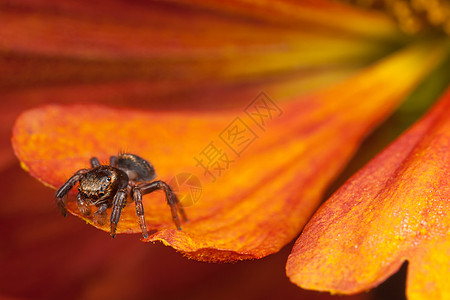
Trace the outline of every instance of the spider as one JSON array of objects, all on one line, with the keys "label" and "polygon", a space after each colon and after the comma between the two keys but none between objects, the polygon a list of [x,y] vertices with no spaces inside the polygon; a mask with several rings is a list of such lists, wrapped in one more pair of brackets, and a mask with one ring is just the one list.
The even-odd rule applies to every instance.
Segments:
[{"label": "spider", "polygon": [[185,213],[180,204],[178,199],[168,184],[160,180],[152,181],[156,176],[153,166],[146,160],[134,154],[128,153],[122,153],[117,156],[110,156],[110,165],[101,165],[98,159],[95,157],[90,158],[92,169],[80,169],[60,187],[56,194],[56,202],[63,216],[67,215],[65,197],[78,181],[79,182],[78,193],[76,199],[78,208],[81,213],[86,216],[91,215],[91,205],[98,207],[93,217],[95,222],[101,225],[105,225],[107,215],[106,210],[112,207],[111,217],[110,215],[111,236],[115,238],[117,225],[119,221],[122,209],[126,206],[128,194],[130,194],[132,199],[135,203],[136,211],[143,237],[147,239],[148,235],[144,213],[144,209],[142,201],[142,196],[157,190],[164,190],[168,205],[170,206],[173,220],[178,230],[181,230],[180,221],[178,215],[178,210],[184,221],[187,221]]}]

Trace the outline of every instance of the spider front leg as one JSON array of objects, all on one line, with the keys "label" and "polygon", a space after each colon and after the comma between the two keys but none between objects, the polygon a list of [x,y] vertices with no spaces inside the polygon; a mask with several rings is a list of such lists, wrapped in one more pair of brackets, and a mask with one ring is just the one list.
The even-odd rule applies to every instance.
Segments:
[{"label": "spider front leg", "polygon": [[180,221],[178,215],[178,210],[181,215],[184,222],[187,222],[187,217],[177,197],[174,193],[169,185],[163,181],[159,180],[153,182],[141,185],[135,188],[135,191],[137,191],[143,195],[150,193],[157,190],[163,190],[165,193],[168,205],[170,206],[173,220],[178,230],[181,230],[181,226]]},{"label": "spider front leg", "polygon": [[77,171],[67,182],[62,185],[60,189],[56,192],[56,202],[61,212],[64,217],[67,215],[67,211],[66,207],[65,198],[74,185],[83,178],[85,174],[89,170],[85,169],[80,169],[82,170]]},{"label": "spider front leg", "polygon": [[126,187],[119,190],[114,197],[113,202],[113,208],[111,213],[110,222],[111,227],[110,234],[113,238],[114,238],[116,234],[116,230],[118,222],[119,222],[122,209],[125,207],[127,198],[127,189]]},{"label": "spider front leg", "polygon": [[137,214],[140,226],[143,237],[146,238],[148,237],[148,233],[145,220],[144,209],[142,201],[142,193],[138,186],[133,186],[132,189],[133,200],[135,203],[136,210],[136,214]]}]

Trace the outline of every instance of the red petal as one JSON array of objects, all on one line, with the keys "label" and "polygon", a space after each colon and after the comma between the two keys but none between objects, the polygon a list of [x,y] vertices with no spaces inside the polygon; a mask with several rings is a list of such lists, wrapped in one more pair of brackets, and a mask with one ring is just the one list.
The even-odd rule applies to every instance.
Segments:
[{"label": "red petal", "polygon": [[356,293],[376,286],[397,270],[403,262],[409,261],[407,292],[410,299],[443,299],[450,295],[450,287],[446,278],[450,269],[450,247],[449,240],[450,218],[450,113],[450,89],[441,100],[426,116],[355,175],[334,194],[319,210],[305,228],[304,232],[296,243],[287,263],[287,273],[293,282],[306,289],[325,290],[334,293]]}]

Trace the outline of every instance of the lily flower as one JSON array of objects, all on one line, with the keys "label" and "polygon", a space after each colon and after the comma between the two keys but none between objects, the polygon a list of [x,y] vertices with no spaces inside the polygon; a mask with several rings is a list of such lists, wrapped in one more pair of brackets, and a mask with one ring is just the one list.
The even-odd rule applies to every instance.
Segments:
[{"label": "lily flower", "polygon": [[[239,1],[222,3],[211,1],[156,3],[134,5],[118,2],[85,5],[81,2],[49,3],[24,2],[4,5],[0,47],[11,50],[2,82],[10,89],[4,99],[13,104],[19,99],[45,103],[49,100],[62,103],[43,105],[23,111],[14,124],[12,142],[14,150],[24,169],[47,186],[57,189],[79,169],[88,168],[90,157],[97,157],[104,164],[120,151],[132,152],[152,162],[160,179],[174,186],[190,220],[182,223],[182,231],[175,227],[163,193],[145,194],[143,203],[149,236],[141,239],[146,242],[159,241],[196,260],[214,262],[259,259],[276,252],[295,239],[322,202],[325,191],[346,165],[367,135],[384,120],[435,70],[444,63],[449,51],[445,34],[408,36],[384,13],[323,0],[272,3]],[[338,238],[332,234],[352,235],[352,227],[345,227],[347,217],[341,214],[343,222],[336,222],[333,230],[314,242],[314,235],[328,226],[334,209],[342,210],[345,193],[341,192],[319,210],[296,245],[288,263],[288,274],[293,282],[303,287],[340,293],[355,293],[377,285],[395,271],[404,259],[412,259],[413,253],[386,260],[397,252],[391,249],[372,266],[364,263],[349,271],[350,280],[365,279],[359,284],[332,280],[343,275],[335,271],[347,258],[346,247],[331,264],[317,258]],[[134,205],[127,205],[122,211],[117,233],[141,233]],[[108,232],[111,227],[82,214],[74,201],[68,200],[68,211],[97,228]],[[389,169],[397,170],[403,160],[387,150],[383,160]],[[371,224],[363,205],[348,222]],[[424,190],[424,181],[406,181],[412,176],[396,180],[398,185]],[[388,203],[397,190],[382,183],[377,193],[389,195],[382,199]],[[354,246],[367,241],[375,252],[374,244],[364,239],[374,225],[358,232]],[[309,283],[304,260],[309,260],[316,277],[325,281]],[[440,103],[431,114],[444,120],[448,105]],[[360,182],[379,182],[363,169]],[[364,184],[355,184],[354,201],[359,190],[367,192]],[[396,15],[408,32],[419,27],[408,27],[401,15]],[[424,152],[412,162],[419,165],[428,155]],[[410,218],[423,212],[411,205]],[[446,147],[437,145],[444,163]],[[449,169],[447,160],[443,172],[436,178],[444,178]],[[436,130],[446,133],[449,126],[443,125]],[[406,239],[411,244],[408,234],[392,234]],[[446,249],[445,239],[439,241],[442,252]],[[77,191],[74,187],[69,198],[73,200]],[[375,267],[390,261],[387,268]],[[434,238],[434,228],[426,228]],[[428,139],[428,131],[424,129],[423,138]],[[399,207],[398,220],[404,215]],[[366,200],[368,209],[374,209]]]}]

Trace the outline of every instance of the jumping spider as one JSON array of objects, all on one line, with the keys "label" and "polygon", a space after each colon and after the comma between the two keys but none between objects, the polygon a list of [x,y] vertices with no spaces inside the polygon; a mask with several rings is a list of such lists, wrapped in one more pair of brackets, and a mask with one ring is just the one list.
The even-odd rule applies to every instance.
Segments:
[{"label": "jumping spider", "polygon": [[119,221],[122,209],[126,206],[128,194],[130,193],[132,199],[135,203],[136,211],[143,237],[147,239],[148,233],[146,225],[142,200],[143,195],[162,189],[165,193],[168,205],[170,206],[173,220],[178,230],[181,230],[180,221],[178,215],[178,210],[185,222],[187,219],[185,213],[180,204],[178,199],[168,184],[160,180],[151,182],[156,176],[155,170],[151,164],[142,158],[136,155],[128,153],[123,153],[116,156],[110,156],[110,165],[101,165],[99,161],[96,157],[92,157],[90,161],[92,168],[79,170],[65,183],[61,187],[56,194],[56,202],[63,216],[67,215],[65,197],[78,181],[79,182],[78,193],[76,198],[79,211],[86,216],[91,215],[91,204],[99,208],[94,214],[94,221],[101,225],[105,225],[107,215],[106,210],[112,207],[110,219],[111,230],[110,235],[115,238],[117,225]]}]

